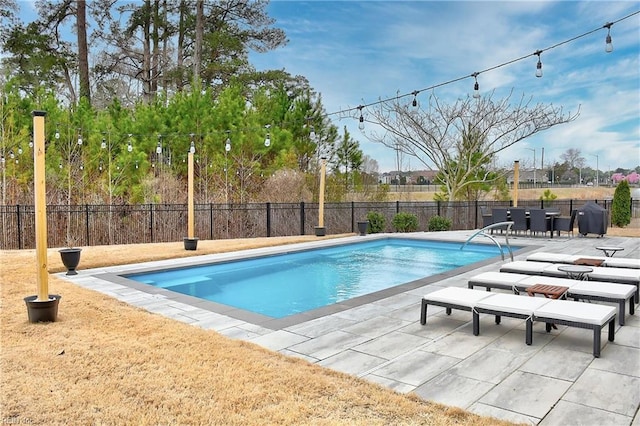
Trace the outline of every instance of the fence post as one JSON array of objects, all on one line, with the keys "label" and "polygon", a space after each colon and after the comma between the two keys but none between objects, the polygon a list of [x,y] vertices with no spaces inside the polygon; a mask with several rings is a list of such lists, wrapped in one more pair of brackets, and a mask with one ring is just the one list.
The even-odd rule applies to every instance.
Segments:
[{"label": "fence post", "polygon": [[[86,241],[86,245],[89,246],[90,244],[90,238],[89,219],[89,208],[88,204],[85,204],[85,225]],[[111,244],[111,241],[108,243]]]},{"label": "fence post", "polygon": [[437,203],[437,215],[440,216],[441,216],[441,207],[440,200],[438,200]]},{"label": "fence post", "polygon": [[267,237],[271,237],[271,203],[267,201],[266,206],[266,217]]},{"label": "fence post", "polygon": [[478,222],[478,199],[474,200],[475,207],[474,224],[474,229],[479,229]]},{"label": "fence post", "polygon": [[400,202],[398,199],[396,202],[396,213],[397,215],[400,211]]},{"label": "fence post", "polygon": [[154,213],[153,204],[149,204],[150,218],[150,242],[153,243],[154,241]]},{"label": "fence post", "polygon": [[214,222],[213,207],[213,203],[210,203],[210,238],[208,239],[213,240],[214,238]]},{"label": "fence post", "polygon": [[304,202],[300,202],[300,235],[305,235],[305,204]]},{"label": "fence post", "polygon": [[355,204],[352,200],[351,205],[351,231],[352,233],[355,232]]},{"label": "fence post", "polygon": [[18,244],[18,248],[21,249],[23,248],[22,237],[22,228],[21,221],[20,208],[20,204],[16,205],[17,223],[17,230]]}]

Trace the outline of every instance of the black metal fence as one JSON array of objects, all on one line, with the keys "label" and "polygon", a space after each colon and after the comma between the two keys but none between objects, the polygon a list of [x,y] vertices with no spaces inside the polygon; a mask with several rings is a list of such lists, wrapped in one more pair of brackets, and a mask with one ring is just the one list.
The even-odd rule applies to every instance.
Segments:
[{"label": "black metal fence", "polygon": [[[187,204],[145,204],[141,205],[51,205],[47,207],[48,247],[108,245],[179,241],[187,236]],[[302,202],[295,203],[205,204],[195,204],[195,236],[201,239],[221,239],[305,235],[313,235],[319,219],[319,204]],[[436,214],[451,219],[454,230],[475,229],[482,227],[481,206],[492,208],[512,206],[512,202],[408,202],[372,202],[324,203],[324,224],[328,234],[356,232],[358,221],[365,220],[368,212],[374,211],[386,217],[386,232],[393,232],[392,218],[400,211],[417,215],[420,230],[427,230],[429,219]],[[33,205],[0,206],[0,250],[35,248],[35,213]],[[585,200],[520,200],[518,206],[523,207],[555,208],[565,215],[584,204]],[[640,200],[631,200],[632,217],[640,217]],[[607,210],[610,206],[611,200],[593,200]]]}]

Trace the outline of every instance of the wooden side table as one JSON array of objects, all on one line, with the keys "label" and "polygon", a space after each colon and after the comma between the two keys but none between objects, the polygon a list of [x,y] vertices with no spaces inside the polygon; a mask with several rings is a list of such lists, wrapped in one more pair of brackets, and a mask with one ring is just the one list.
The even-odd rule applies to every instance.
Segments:
[{"label": "wooden side table", "polygon": [[[566,293],[570,287],[541,284],[535,284],[534,286],[528,287],[526,291],[529,296],[535,297],[536,294],[542,294],[545,298],[556,299],[566,299]],[[548,333],[552,328],[557,329],[557,325],[553,324],[547,322],[545,326]]]},{"label": "wooden side table", "polygon": [[601,267],[604,262],[605,261],[601,259],[587,258],[580,258],[576,259],[573,263],[576,265],[591,266],[599,267],[600,265]]}]

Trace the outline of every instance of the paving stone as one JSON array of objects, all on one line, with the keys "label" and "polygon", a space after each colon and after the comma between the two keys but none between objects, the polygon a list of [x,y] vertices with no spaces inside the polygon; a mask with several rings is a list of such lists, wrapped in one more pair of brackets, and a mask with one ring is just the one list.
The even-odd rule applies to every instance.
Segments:
[{"label": "paving stone", "polygon": [[308,340],[310,339],[307,337],[283,330],[278,330],[271,333],[259,336],[250,340],[251,342],[272,350],[278,351]]},{"label": "paving stone", "polygon": [[357,376],[379,366],[387,361],[383,358],[374,356],[354,350],[347,350],[320,361],[318,364],[332,369]]},{"label": "paving stone", "polygon": [[354,347],[355,350],[375,356],[389,360],[415,349],[430,341],[429,339],[400,332],[394,331]]},{"label": "paving stone", "polygon": [[541,350],[532,356],[521,366],[519,370],[525,372],[542,375],[568,381],[575,381],[586,369],[594,360],[593,355],[583,352],[578,352],[560,348],[552,348],[546,347]]},{"label": "paving stone", "polygon": [[370,339],[369,338],[338,330],[311,340],[295,345],[288,347],[289,350],[313,357],[320,360],[330,357],[344,350],[349,349]]},{"label": "paving stone", "polygon": [[403,382],[414,386],[418,386],[436,376],[452,366],[458,363],[459,359],[453,357],[421,351],[415,351],[405,356],[398,358],[376,370],[371,373],[391,380]]},{"label": "paving stone", "polygon": [[384,335],[396,329],[409,324],[408,322],[399,319],[382,316],[378,316],[346,327],[342,330],[355,334],[372,338],[376,338]]},{"label": "paving stone", "polygon": [[456,374],[454,369],[450,369],[416,388],[415,393],[424,399],[447,405],[454,406],[466,409],[494,386],[492,383],[485,382],[462,376]]},{"label": "paving stone", "polygon": [[562,399],[571,402],[605,410],[631,417],[635,415],[640,405],[640,378],[625,375],[606,371],[597,370],[594,368],[589,368],[584,374],[580,376]]},{"label": "paving stone", "polygon": [[562,396],[570,386],[571,382],[561,380],[523,372],[516,371],[504,380],[480,399],[478,402],[540,419],[543,418]]},{"label": "paving stone", "polygon": [[626,416],[599,409],[561,400],[538,425],[543,426],[572,425],[630,425],[633,418]]}]

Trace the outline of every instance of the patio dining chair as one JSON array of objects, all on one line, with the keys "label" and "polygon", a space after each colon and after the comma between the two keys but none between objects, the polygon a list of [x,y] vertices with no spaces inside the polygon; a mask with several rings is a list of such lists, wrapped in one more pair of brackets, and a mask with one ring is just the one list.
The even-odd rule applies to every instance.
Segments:
[{"label": "patio dining chair", "polygon": [[551,231],[550,218],[546,215],[546,211],[543,209],[530,209],[529,222],[530,232],[534,235],[539,232],[542,232],[545,237],[547,232]]},{"label": "patio dining chair", "polygon": [[526,210],[523,208],[510,208],[510,215],[511,219],[514,223],[511,230],[515,233],[518,233],[522,231],[526,234],[529,228],[528,223],[528,219],[526,214]]},{"label": "patio dining chair", "polygon": [[556,217],[553,221],[553,230],[557,232],[557,235],[560,236],[561,231],[567,232],[568,236],[573,237],[573,232],[577,210],[573,210],[570,216],[566,217],[562,216]]}]

